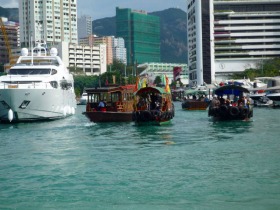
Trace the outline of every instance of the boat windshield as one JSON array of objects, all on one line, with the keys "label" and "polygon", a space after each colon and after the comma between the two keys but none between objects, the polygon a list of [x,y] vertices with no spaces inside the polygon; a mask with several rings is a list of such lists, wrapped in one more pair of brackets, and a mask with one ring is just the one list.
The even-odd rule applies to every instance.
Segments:
[{"label": "boat windshield", "polygon": [[10,75],[40,75],[47,74],[49,75],[54,70],[50,69],[10,69],[8,73]]}]

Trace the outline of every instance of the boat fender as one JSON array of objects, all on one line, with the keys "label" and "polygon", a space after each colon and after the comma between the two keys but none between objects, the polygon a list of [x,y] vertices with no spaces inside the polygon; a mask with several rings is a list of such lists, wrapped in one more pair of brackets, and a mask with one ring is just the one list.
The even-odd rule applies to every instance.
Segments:
[{"label": "boat fender", "polygon": [[220,113],[220,114],[225,115],[228,111],[228,107],[225,105],[221,105],[219,109]]},{"label": "boat fender", "polygon": [[63,115],[64,117],[67,116],[67,109],[66,105],[63,109]]},{"label": "boat fender", "polygon": [[253,110],[250,110],[249,113],[248,117],[251,117],[249,118],[253,117]]},{"label": "boat fender", "polygon": [[9,109],[8,114],[8,118],[10,122],[13,120],[13,113],[12,109]]},{"label": "boat fender", "polygon": [[162,120],[166,118],[166,114],[167,113],[163,112],[162,111],[160,119]]},{"label": "boat fender", "polygon": [[172,118],[175,117],[175,107],[173,103],[172,104]]},{"label": "boat fender", "polygon": [[135,112],[133,112],[132,117],[132,121],[137,121],[137,111]]},{"label": "boat fender", "polygon": [[236,107],[230,107],[230,114],[231,116],[235,116],[239,115],[239,109]]},{"label": "boat fender", "polygon": [[155,109],[154,115],[155,119],[158,119],[160,117],[161,113],[160,111],[156,110]]},{"label": "boat fender", "polygon": [[152,118],[152,116],[150,112],[149,111],[145,111],[144,113],[143,111],[143,116],[145,121],[150,121]]},{"label": "boat fender", "polygon": [[138,110],[135,114],[137,115],[135,115],[136,121],[139,121],[141,119],[140,112]]},{"label": "boat fender", "polygon": [[245,107],[241,107],[243,108],[240,108],[240,112],[242,116],[247,116],[249,113],[249,109]]},{"label": "boat fender", "polygon": [[171,112],[168,112],[167,117],[167,119],[172,119],[172,117],[171,114],[172,116]]},{"label": "boat fender", "polygon": [[210,107],[208,110],[208,117],[213,115],[213,109]]}]

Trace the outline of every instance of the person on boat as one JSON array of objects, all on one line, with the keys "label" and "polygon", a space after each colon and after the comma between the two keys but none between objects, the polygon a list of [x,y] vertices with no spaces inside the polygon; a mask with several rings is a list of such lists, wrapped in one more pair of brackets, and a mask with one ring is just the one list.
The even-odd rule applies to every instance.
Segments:
[{"label": "person on boat", "polygon": [[244,96],[240,96],[238,101],[237,102],[238,106],[244,106],[245,105],[245,101]]},{"label": "person on boat", "polygon": [[214,107],[219,107],[220,105],[220,101],[216,98],[218,97],[214,97],[211,101],[211,106]]},{"label": "person on boat", "polygon": [[141,97],[140,97],[138,102],[137,105],[137,110],[141,110],[148,105],[147,104],[147,103],[145,98]]},{"label": "person on boat", "polygon": [[104,100],[101,100],[98,105],[98,110],[101,111],[105,111],[106,107],[105,109],[106,104],[105,104]]},{"label": "person on boat", "polygon": [[225,100],[222,95],[221,97],[220,95],[219,100],[221,105],[224,104],[225,104]]},{"label": "person on boat", "polygon": [[207,94],[204,99],[205,100],[203,101],[208,103],[210,101],[208,97],[207,98]]},{"label": "person on boat", "polygon": [[232,106],[232,104],[230,100],[228,99],[226,99],[226,102],[225,102],[227,106]]},{"label": "person on boat", "polygon": [[151,111],[152,110],[156,108],[157,95],[154,93],[153,92],[150,96],[150,101],[151,99],[150,106]]}]

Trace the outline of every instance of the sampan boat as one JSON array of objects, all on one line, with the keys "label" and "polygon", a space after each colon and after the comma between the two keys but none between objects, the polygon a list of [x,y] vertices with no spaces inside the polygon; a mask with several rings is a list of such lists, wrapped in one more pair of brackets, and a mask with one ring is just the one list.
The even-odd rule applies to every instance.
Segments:
[{"label": "sampan boat", "polygon": [[[85,89],[86,94],[87,92],[88,97],[87,101],[86,110],[83,114],[92,122],[132,122],[132,117],[134,97],[133,93],[136,85],[126,85],[124,86],[112,87],[90,88]],[[102,102],[102,107],[100,106],[100,102]]]},{"label": "sampan boat", "polygon": [[136,99],[134,104],[133,119],[137,125],[145,124],[149,124],[160,125],[170,123],[171,119],[173,118],[175,114],[174,105],[172,99],[171,93],[164,88],[158,87],[145,87],[140,89],[135,93]]},{"label": "sampan boat", "polygon": [[253,107],[249,102],[249,100],[244,95],[249,93],[249,90],[243,87],[234,85],[227,85],[216,89],[214,92],[217,97],[214,97],[209,105],[208,116],[213,118],[213,119],[218,121],[235,120],[249,120],[252,116],[253,118]]}]

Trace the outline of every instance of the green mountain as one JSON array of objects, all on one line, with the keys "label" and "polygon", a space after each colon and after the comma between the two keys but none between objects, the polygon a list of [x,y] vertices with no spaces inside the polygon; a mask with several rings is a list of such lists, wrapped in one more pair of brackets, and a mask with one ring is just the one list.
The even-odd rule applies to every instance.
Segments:
[{"label": "green mountain", "polygon": [[[160,17],[161,39],[161,62],[180,63],[187,63],[187,30],[186,13],[180,9],[171,8],[162,11],[154,12],[148,14],[153,15]],[[116,22],[115,17],[110,17],[106,18],[98,19],[93,21],[93,33],[99,36],[116,36]]]},{"label": "green mountain", "polygon": [[9,19],[9,21],[19,22],[19,15],[18,8],[4,8],[0,6],[0,17],[5,17]]}]

